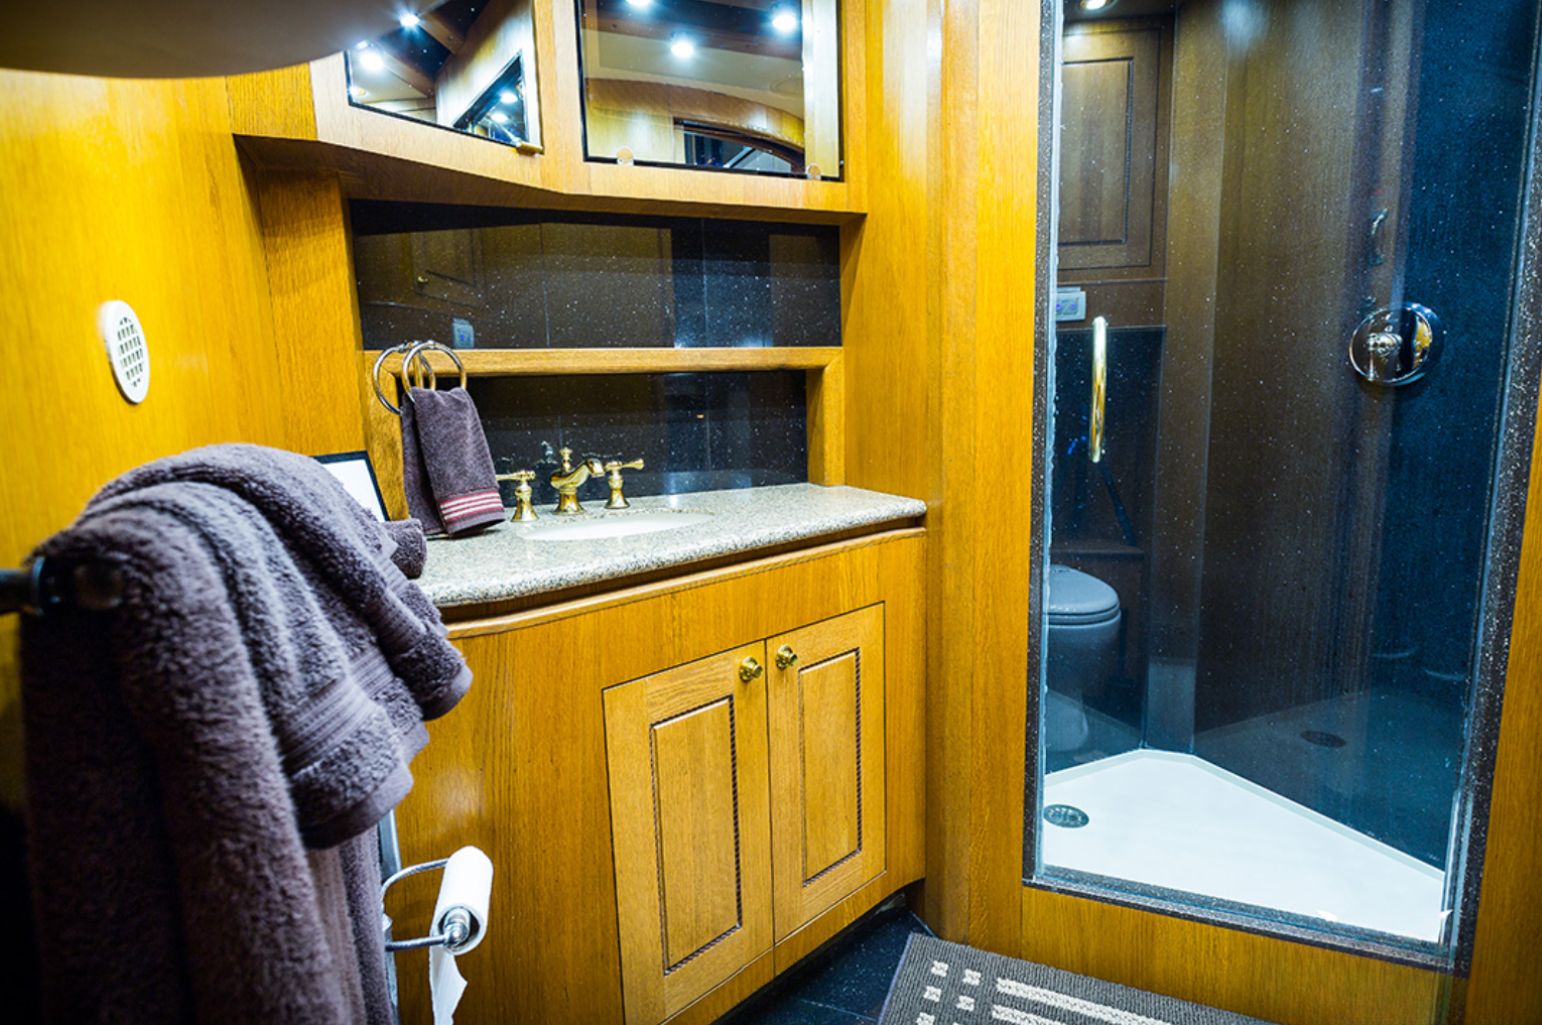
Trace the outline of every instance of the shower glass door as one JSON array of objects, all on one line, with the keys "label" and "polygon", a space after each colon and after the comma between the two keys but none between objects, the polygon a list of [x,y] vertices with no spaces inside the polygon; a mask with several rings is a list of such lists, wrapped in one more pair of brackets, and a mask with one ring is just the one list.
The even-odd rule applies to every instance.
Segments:
[{"label": "shower glass door", "polygon": [[1475,900],[1480,828],[1498,713],[1523,474],[1536,407],[1535,339],[1515,337],[1516,270],[1531,146],[1538,9],[1535,0],[1187,0],[1178,4],[1128,0],[1088,12],[1067,3],[1060,56],[1056,317],[1045,347],[1053,394],[1041,419],[1047,451],[1036,668],[1038,695],[1025,877],[1031,883],[1439,965],[1459,961]]}]

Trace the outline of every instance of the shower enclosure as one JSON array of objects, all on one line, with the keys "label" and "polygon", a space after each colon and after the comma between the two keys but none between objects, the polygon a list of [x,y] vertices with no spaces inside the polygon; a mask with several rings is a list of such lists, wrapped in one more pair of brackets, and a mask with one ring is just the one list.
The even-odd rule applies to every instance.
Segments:
[{"label": "shower enclosure", "polygon": [[1068,2],[1059,45],[1056,315],[1040,337],[1041,368],[1053,384],[1037,417],[1045,447],[1032,685],[1041,695],[1030,735],[1026,883],[1440,967],[1460,964],[1471,936],[1527,465],[1537,402],[1538,339],[1516,335],[1517,270],[1534,140],[1537,0],[1122,0],[1090,12]]}]

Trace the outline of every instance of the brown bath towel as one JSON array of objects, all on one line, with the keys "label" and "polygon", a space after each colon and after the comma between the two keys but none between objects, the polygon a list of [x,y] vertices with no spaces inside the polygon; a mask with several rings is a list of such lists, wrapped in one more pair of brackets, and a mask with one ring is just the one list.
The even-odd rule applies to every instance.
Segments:
[{"label": "brown bath towel", "polygon": [[421,572],[423,542],[420,536],[400,545],[392,537],[413,534],[401,524],[382,525],[352,499],[320,464],[306,457],[261,446],[236,444],[204,447],[142,466],[109,483],[92,501],[93,505],[139,488],[172,481],[207,483],[236,493],[259,510],[313,578],[324,608],[335,623],[351,617],[366,623],[380,651],[410,691],[424,719],[433,719],[454,706],[469,686],[470,675],[457,651],[449,644],[438,612],[416,587],[410,585],[399,566]]},{"label": "brown bath towel", "polygon": [[[207,450],[146,467],[103,492],[74,525],[39,548],[48,559],[114,561],[125,576],[124,601],[112,614],[58,610],[23,623],[23,700],[34,896],[46,1011],[50,1021],[386,1023],[390,1013],[384,980],[374,823],[411,786],[406,764],[421,742],[421,711],[444,712],[465,689],[463,663],[451,674],[439,646],[458,662],[435,615],[391,564],[394,543],[378,524],[353,521],[328,491],[282,453],[236,447]],[[218,477],[243,459],[250,469],[240,488],[181,478]],[[283,489],[330,512],[303,512],[282,499]],[[335,552],[310,551],[329,531]]]}]

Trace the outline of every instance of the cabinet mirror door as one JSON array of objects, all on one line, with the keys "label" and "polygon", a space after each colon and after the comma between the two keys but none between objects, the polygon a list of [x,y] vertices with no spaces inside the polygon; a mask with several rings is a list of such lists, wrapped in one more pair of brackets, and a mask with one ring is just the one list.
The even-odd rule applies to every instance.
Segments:
[{"label": "cabinet mirror door", "polygon": [[449,0],[424,10],[402,7],[397,29],[373,40],[362,40],[346,53],[348,99],[351,104],[388,115],[414,120],[521,148],[539,147],[540,135],[534,67],[533,0]]},{"label": "cabinet mirror door", "polygon": [[758,643],[607,689],[604,700],[625,1011],[627,1025],[652,1025],[670,1016],[771,948],[772,932],[765,695],[764,644]]},{"label": "cabinet mirror door", "polygon": [[578,0],[586,155],[588,159],[825,178],[842,178],[839,0]]},{"label": "cabinet mirror door", "polygon": [[876,605],[796,630],[766,642],[772,663],[769,701],[776,931],[780,940],[881,873],[886,866],[884,607]]}]

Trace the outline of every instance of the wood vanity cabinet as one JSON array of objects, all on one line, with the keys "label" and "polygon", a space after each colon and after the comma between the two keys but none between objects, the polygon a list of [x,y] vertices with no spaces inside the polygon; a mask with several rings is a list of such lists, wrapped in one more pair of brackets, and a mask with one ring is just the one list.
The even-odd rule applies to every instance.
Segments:
[{"label": "wood vanity cabinet", "polygon": [[627,1025],[653,1025],[674,1014],[881,873],[885,868],[884,605],[878,604],[606,690],[605,713],[623,977]]},{"label": "wood vanity cabinet", "polygon": [[[585,1025],[706,1025],[924,871],[924,531],[903,527],[499,615],[465,611],[448,628],[476,674],[471,691],[453,712],[429,725],[431,742],[412,764],[415,784],[397,814],[404,864],[444,857],[466,843],[485,849],[495,867],[486,939],[460,961],[469,985],[457,1016],[472,1021]],[[394,886],[387,904],[398,936],[418,936],[433,907],[438,880],[429,872]],[[426,957],[411,951],[398,957],[403,1023],[428,1022]]]}]

